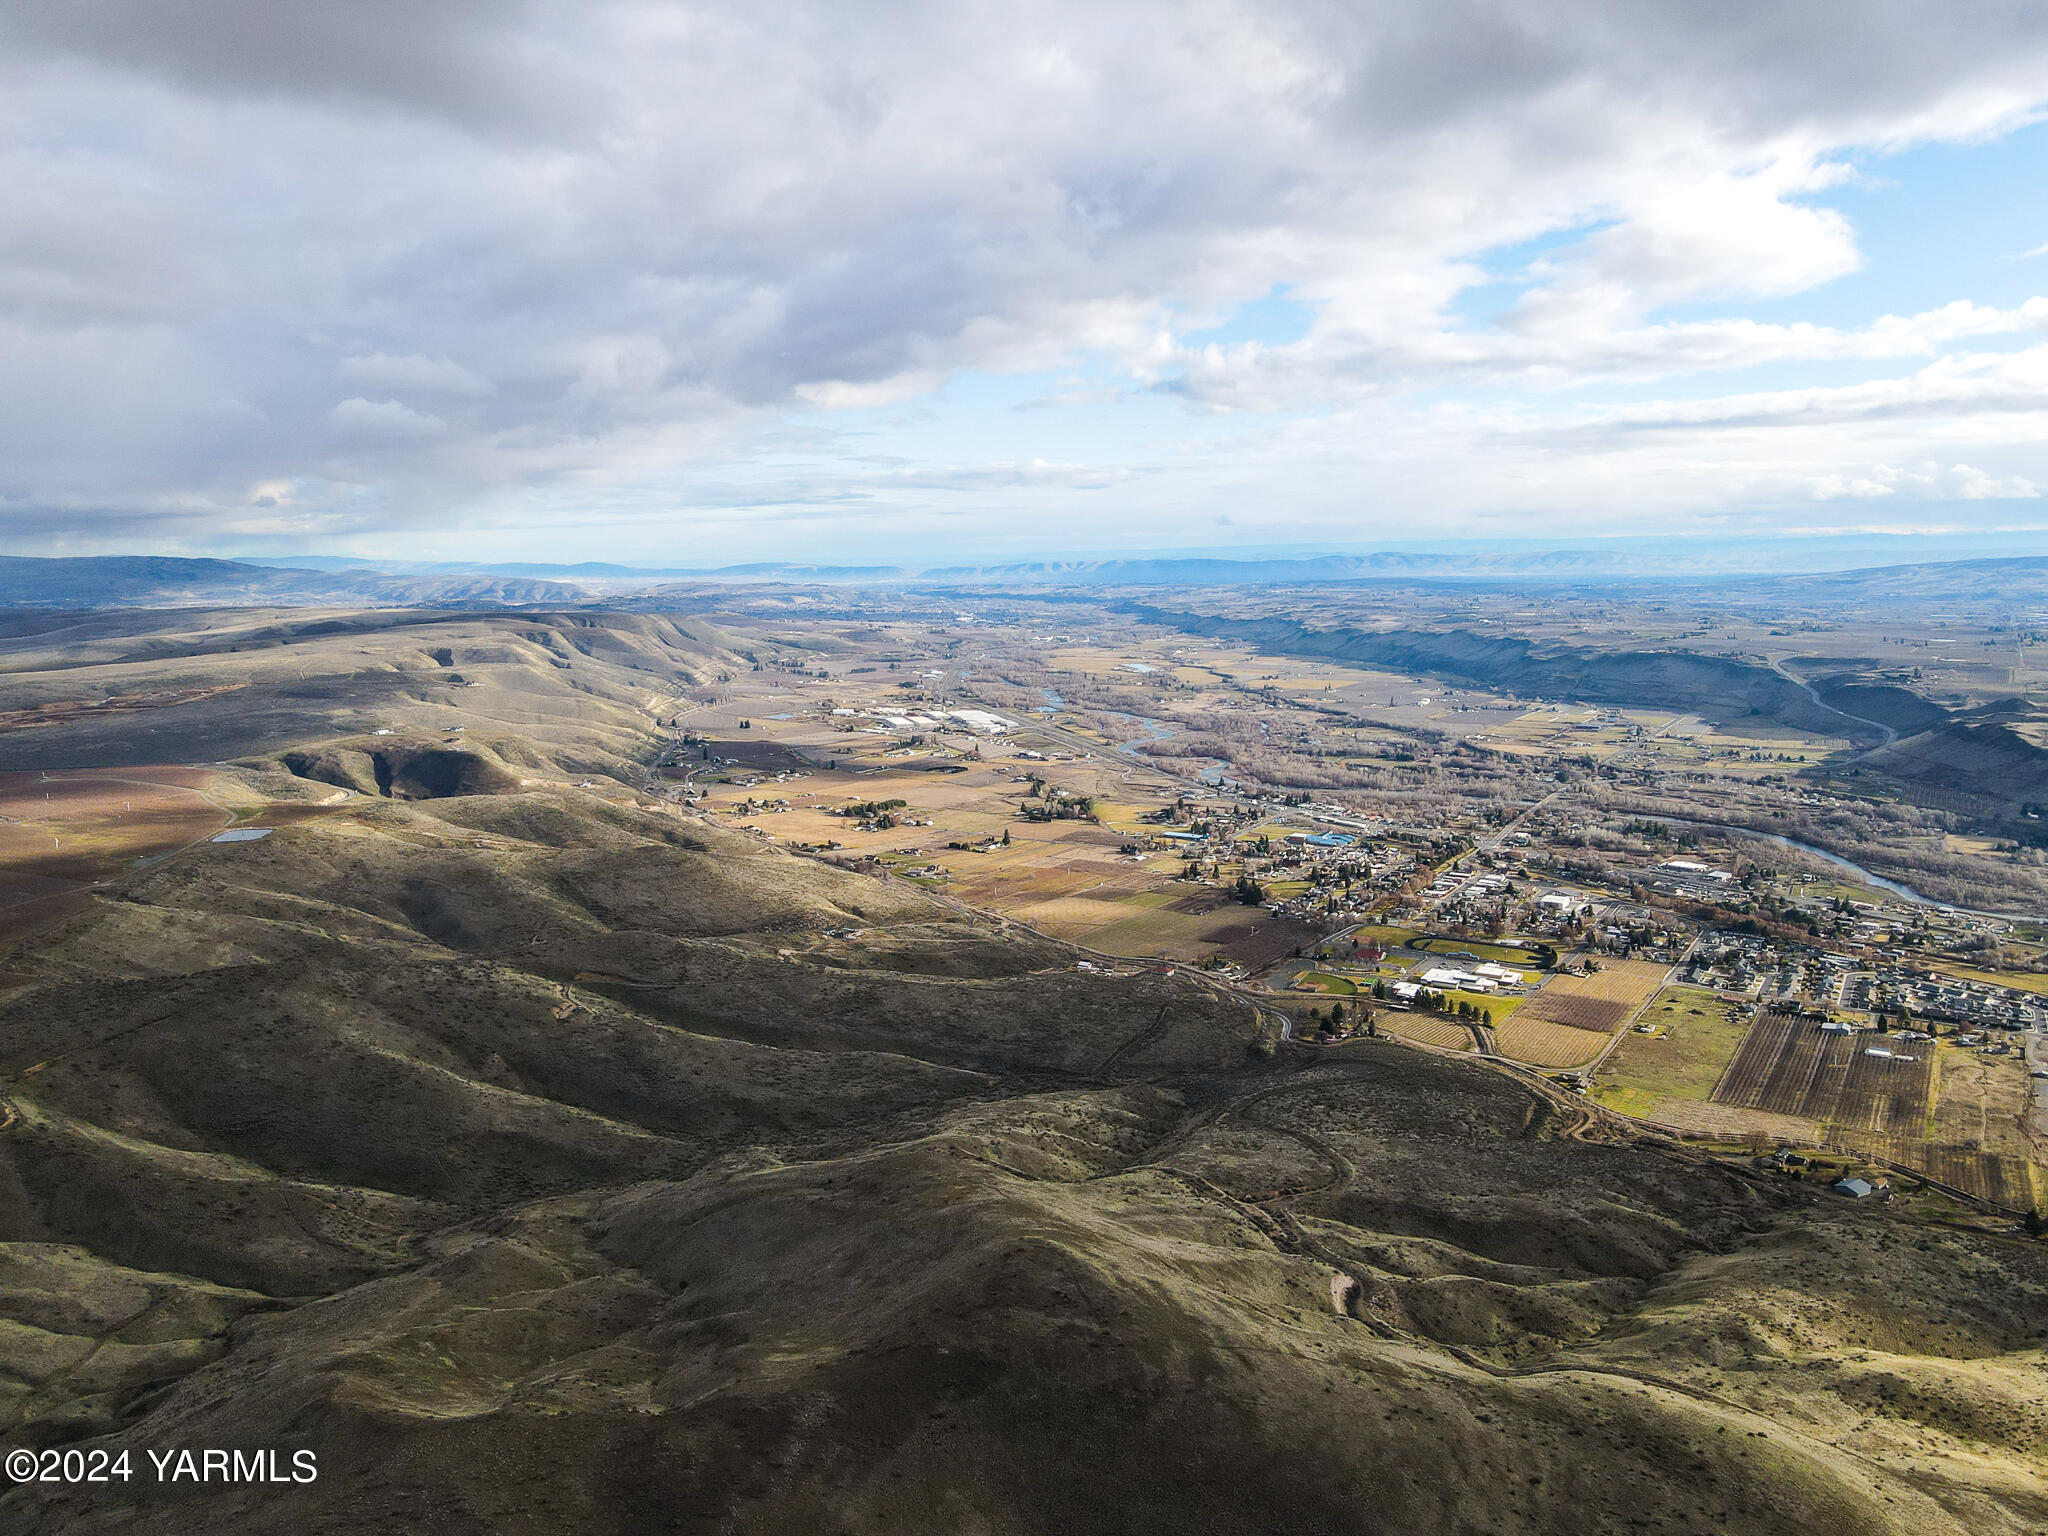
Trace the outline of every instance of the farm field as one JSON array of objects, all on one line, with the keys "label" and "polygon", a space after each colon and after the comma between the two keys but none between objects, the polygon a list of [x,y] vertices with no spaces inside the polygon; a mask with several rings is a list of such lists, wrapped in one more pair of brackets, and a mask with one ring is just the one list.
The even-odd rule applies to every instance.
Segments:
[{"label": "farm field", "polygon": [[1525,1007],[1510,1018],[1496,1024],[1494,1032],[1498,1049],[1503,1056],[1540,1067],[1567,1068],[1579,1066],[1591,1060],[1612,1038],[1608,1032],[1574,1027],[1531,1015],[1530,1009]]},{"label": "farm field", "polygon": [[[1878,1154],[1923,1170],[1933,1179],[2018,1212],[2040,1208],[2044,1183],[2040,1167],[2027,1158],[1996,1154],[1969,1147],[1936,1142],[1901,1153],[1873,1147]],[[1857,1145],[1854,1137],[1844,1139],[1851,1145]]]},{"label": "farm field", "polygon": [[2031,1085],[2019,1061],[1947,1047],[1941,1052],[1937,1097],[1925,1167],[1935,1178],[2017,1210],[2037,1209],[2044,1197],[2043,1180],[2025,1126],[2032,1104]]},{"label": "farm field", "polygon": [[1490,1013],[1496,1024],[1519,1010],[1525,1000],[1519,996],[1494,994],[1452,989],[1442,993],[1454,1011],[1459,1002],[1469,1003],[1477,1013]]},{"label": "farm field", "polygon": [[[1254,908],[1226,900],[1219,902],[1214,893],[1198,887],[1179,906],[1152,909],[1129,902],[1103,903],[1103,925],[1072,936],[1077,940],[1106,953],[1137,958],[1157,956],[1192,963],[1220,953],[1240,963],[1257,968],[1283,958],[1314,937],[1313,931]],[[1028,909],[1017,909],[1009,914],[1038,928]]]},{"label": "farm field", "polygon": [[[1901,1042],[1866,1031],[1847,1036],[1822,1034],[1812,1023],[1775,1011],[1760,1016],[1713,1094],[1717,1104],[1816,1121],[1824,1139],[1924,1172],[1943,1183],[2017,1211],[2034,1208],[2040,1201],[2042,1178],[2037,1155],[2023,1128],[2031,1097],[2023,1065],[2014,1057],[1994,1057],[1928,1042]],[[1896,1052],[1890,1057],[1868,1055],[1871,1047]]]},{"label": "farm field", "polygon": [[1584,977],[1562,974],[1551,975],[1523,1006],[1518,1022],[1545,1021],[1583,1031],[1608,1034],[1626,1024],[1641,1006],[1664,984],[1669,974],[1668,966],[1638,961],[1619,960],[1606,962],[1601,970]]},{"label": "farm field", "polygon": [[[813,713],[786,717],[729,707],[689,717],[699,730],[718,722],[736,733],[707,743],[713,766],[695,771],[701,808],[783,843],[877,859],[896,873],[1054,936],[1117,955],[1199,962],[1218,956],[1257,969],[1319,938],[1319,932],[1229,900],[1215,885],[1180,880],[1185,861],[1167,851],[1136,859],[1119,851],[1135,837],[1157,830],[1140,818],[1166,798],[1166,780],[1122,758],[1023,757],[1023,752],[1061,747],[1026,725],[1010,736],[955,749],[928,745],[906,752],[891,739],[842,731]],[[1030,773],[1093,801],[1097,820],[1020,821],[1017,813]],[[861,829],[861,818],[838,814],[845,806],[889,803],[896,825]],[[1122,666],[1122,658],[1097,657],[1107,671]]]},{"label": "farm field", "polygon": [[1974,1145],[1988,1152],[2025,1157],[2032,1149],[2024,1127],[2031,1097],[2027,1078],[2019,1061],[1951,1048],[1943,1050],[1933,1131],[1936,1141],[1959,1146]]},{"label": "farm field", "polygon": [[0,934],[11,935],[66,910],[67,900],[138,859],[175,850],[229,826],[239,813],[256,809],[264,802],[242,785],[200,768],[165,766],[110,770],[62,770],[47,774],[20,772],[0,774]]},{"label": "farm field", "polygon": [[[1758,1017],[1713,1093],[1714,1102],[1819,1120],[1834,1130],[1878,1137],[1924,1139],[1933,1107],[1937,1067],[1933,1045],[1880,1044],[1874,1033],[1824,1034],[1812,1021],[1772,1010]],[[1870,1049],[1895,1050],[1898,1054],[1871,1056]]]},{"label": "farm field", "polygon": [[[784,843],[837,846],[849,854],[875,857],[899,871],[936,865],[944,877],[931,882],[967,903],[1006,915],[1054,936],[1117,954],[1197,961],[1218,953],[1254,965],[1287,953],[1303,937],[1291,927],[1223,900],[1212,888],[1180,881],[1181,861],[1166,856],[1135,860],[1118,853],[1140,808],[1107,796],[1122,786],[1121,769],[1103,763],[1063,762],[1055,767],[1017,758],[1018,741],[990,746],[986,760],[939,753],[908,757],[877,754],[873,740],[834,734],[801,721],[780,722],[753,716],[759,739],[714,742],[713,755],[740,761],[696,781],[707,792],[701,806]],[[1076,793],[1095,797],[1103,825],[1081,819],[1025,824],[1015,814],[1024,769],[1045,773]],[[843,806],[893,801],[899,825],[863,831]],[[946,846],[1000,839],[1007,831],[1011,842],[981,851]],[[802,776],[747,784],[747,778],[776,771]]]},{"label": "farm field", "polygon": [[1476,1049],[1472,1033],[1467,1027],[1432,1014],[1387,1010],[1376,1015],[1381,1029],[1398,1037],[1439,1048],[1470,1051]]},{"label": "farm field", "polygon": [[1740,1141],[1761,1136],[1772,1141],[1798,1146],[1817,1146],[1822,1140],[1823,1127],[1813,1120],[1699,1100],[1666,1098],[1642,1118],[1659,1127],[1686,1135],[1725,1141]]},{"label": "farm field", "polygon": [[1672,985],[1660,992],[1639,1018],[1638,1025],[1651,1025],[1654,1035],[1630,1033],[1601,1066],[1591,1093],[1598,1101],[1621,1112],[1649,1117],[1675,1101],[1706,1102],[1749,1028],[1746,1011],[1736,1011],[1705,989]]}]

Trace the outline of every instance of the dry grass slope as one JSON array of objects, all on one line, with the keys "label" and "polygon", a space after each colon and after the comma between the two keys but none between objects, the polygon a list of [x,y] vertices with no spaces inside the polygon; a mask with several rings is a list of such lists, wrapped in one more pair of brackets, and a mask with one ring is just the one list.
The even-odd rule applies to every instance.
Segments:
[{"label": "dry grass slope", "polygon": [[[0,1493],[0,1527],[51,1536],[339,1533],[953,1532],[1624,1531],[2020,1536],[2048,1521],[2048,1421],[2039,1396],[2048,1254],[2026,1241],[1847,1207],[1589,1124],[1499,1071],[1381,1041],[1278,1054],[1251,1003],[1186,977],[1076,972],[1069,951],[892,883],[810,863],[688,817],[557,787],[571,762],[606,759],[629,775],[650,705],[714,640],[672,626],[462,617],[423,650],[415,616],[377,615],[256,649],[303,648],[340,721],[291,736],[275,714],[236,725],[264,756],[229,775],[247,791],[323,800],[334,785],[284,768],[369,774],[369,788],[254,842],[198,846],[115,878],[6,958],[21,985],[0,996],[0,1394],[10,1446],[307,1446],[320,1454],[318,1483],[251,1490],[27,1487]],[[515,782],[417,762],[380,783],[374,751],[451,750],[426,719],[367,736],[368,717],[424,686],[403,645],[440,671],[525,675],[544,724],[466,729],[459,749]],[[282,673],[196,651],[188,629],[150,640],[81,616],[60,644],[113,657],[157,646],[164,676],[233,674],[253,697]],[[38,728],[82,755],[106,744],[66,722]]]}]

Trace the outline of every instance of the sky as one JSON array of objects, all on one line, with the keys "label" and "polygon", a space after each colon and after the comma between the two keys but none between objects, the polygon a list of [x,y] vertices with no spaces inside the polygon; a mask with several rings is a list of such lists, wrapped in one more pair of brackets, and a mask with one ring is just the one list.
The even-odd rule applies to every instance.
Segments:
[{"label": "sky", "polygon": [[333,554],[414,559],[889,562],[1621,537],[1919,536],[1929,547],[2048,549],[2048,9],[2028,1],[1335,0],[1331,2],[708,4],[517,0],[10,0],[0,15],[0,539],[7,553]]}]

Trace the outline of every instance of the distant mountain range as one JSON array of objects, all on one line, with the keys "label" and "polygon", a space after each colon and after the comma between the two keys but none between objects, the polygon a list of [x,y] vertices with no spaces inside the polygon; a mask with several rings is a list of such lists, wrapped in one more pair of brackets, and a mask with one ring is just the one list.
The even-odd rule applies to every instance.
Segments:
[{"label": "distant mountain range", "polygon": [[2048,579],[2048,555],[1909,562],[1833,569],[1817,558],[1792,560],[1799,574],[1739,569],[1677,557],[1654,559],[1637,550],[1573,548],[1454,551],[1388,550],[1369,553],[1236,558],[1222,555],[1078,558],[923,566],[764,562],[702,567],[644,567],[613,563],[375,563],[331,557],[240,562],[269,569],[406,576],[477,577],[551,581],[610,594],[658,582],[746,582],[1188,587],[1328,584],[1392,579],[1465,585],[1684,584],[1712,590],[1837,589],[1845,596],[1870,589],[1888,594],[1902,580],[1915,592],[1958,588],[2006,592],[2011,582]]},{"label": "distant mountain range", "polygon": [[302,606],[476,608],[574,605],[660,596],[664,584],[751,583],[1124,588],[1287,587],[1382,581],[1498,588],[1528,586],[1668,589],[1678,583],[1718,597],[1766,600],[1780,594],[1857,601],[1945,598],[1991,598],[2048,601],[2048,556],[1977,559],[1786,575],[1709,573],[1647,573],[1611,550],[1553,549],[1448,554],[1406,551],[1239,560],[1217,557],[1115,558],[931,567],[822,565],[776,562],[697,568],[644,568],[597,561],[569,565],[393,562],[381,565],[333,556],[287,561],[125,556],[52,558],[0,557],[0,607],[70,608],[276,605]]},{"label": "distant mountain range", "polygon": [[2048,599],[2048,557],[2022,556],[1887,566],[1770,577],[1713,577],[1698,585],[1714,591],[1737,586],[1758,592],[1817,593],[1841,600],[1924,600],[1938,598],[2002,596],[2018,600]]},{"label": "distant mountain range", "polygon": [[1401,551],[1296,557],[1117,557],[919,566],[893,565],[832,565],[790,562],[758,562],[712,567],[640,567],[601,562],[562,563],[372,562],[341,557],[248,560],[240,563],[272,569],[338,572],[379,571],[391,574],[483,575],[602,584],[672,580],[832,582],[1050,583],[1065,585],[1220,585],[1355,581],[1394,575],[1495,577],[1506,574],[1568,578],[1632,572],[1635,563],[1614,552],[1598,550],[1537,550],[1458,554]]},{"label": "distant mountain range", "polygon": [[65,558],[0,557],[0,606],[65,609],[199,606],[470,607],[544,606],[589,601],[588,590],[563,583],[489,574],[388,573],[376,570],[321,571],[275,568],[215,559],[113,556]]}]

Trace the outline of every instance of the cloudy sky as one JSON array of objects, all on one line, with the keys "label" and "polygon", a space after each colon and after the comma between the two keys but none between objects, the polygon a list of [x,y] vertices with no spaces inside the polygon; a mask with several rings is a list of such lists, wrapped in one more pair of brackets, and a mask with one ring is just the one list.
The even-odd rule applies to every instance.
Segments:
[{"label": "cloudy sky", "polygon": [[0,545],[17,554],[155,550],[649,561],[976,558],[1040,553],[1624,534],[1951,530],[2048,548],[2048,12],[2029,0],[1549,0],[804,5],[407,0],[9,0],[0,31]]}]

